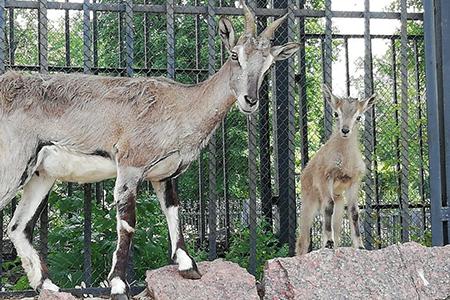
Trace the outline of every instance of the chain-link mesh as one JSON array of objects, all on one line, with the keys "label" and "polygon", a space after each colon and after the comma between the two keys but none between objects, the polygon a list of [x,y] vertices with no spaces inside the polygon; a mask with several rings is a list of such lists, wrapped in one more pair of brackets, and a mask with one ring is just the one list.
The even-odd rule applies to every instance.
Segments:
[{"label": "chain-link mesh", "polygon": [[[328,83],[339,96],[367,96],[377,93],[376,107],[367,114],[361,133],[361,149],[369,169],[360,193],[361,224],[363,240],[367,248],[376,249],[399,241],[414,240],[428,245],[430,241],[429,171],[425,89],[424,48],[419,1],[387,1],[384,8],[375,1],[354,1],[354,7],[329,0],[252,0],[247,3],[257,17],[257,31],[261,32],[274,19],[288,12],[288,19],[276,32],[273,42],[276,46],[293,40],[304,46],[289,60],[276,62],[261,84],[259,113],[247,118],[235,108],[231,109],[200,156],[177,181],[177,189],[182,202],[181,218],[188,248],[197,261],[222,257],[237,262],[259,277],[265,260],[278,256],[293,255],[298,215],[302,194],[299,181],[302,170],[330,135],[334,122],[330,108],[322,95],[322,83]],[[148,0],[95,0],[52,2],[46,0],[11,2],[8,7],[0,0],[0,69],[47,73],[78,72],[112,76],[165,76],[187,84],[199,83],[216,72],[228,57],[217,35],[218,18],[226,14],[239,34],[243,29],[242,10],[235,8],[235,1],[215,0],[152,1]],[[99,286],[108,273],[115,244],[115,211],[112,204],[114,181],[107,181],[97,185],[57,184],[49,199],[48,221],[44,218],[36,242],[46,240],[45,228],[49,227],[47,247],[50,272],[56,283],[63,287],[72,287],[83,282],[88,286]],[[142,282],[145,270],[162,266],[168,263],[168,231],[149,183],[142,183],[137,210],[138,225],[133,245],[133,271],[129,274],[132,283]],[[3,231],[2,285],[8,290],[29,288],[13,247]],[[313,249],[321,248],[321,218],[317,217],[311,232]],[[341,245],[351,245],[349,220],[345,217]],[[10,219],[11,207],[3,211],[3,229]],[[395,26],[381,26],[388,21]],[[375,14],[369,4],[375,6]]]}]

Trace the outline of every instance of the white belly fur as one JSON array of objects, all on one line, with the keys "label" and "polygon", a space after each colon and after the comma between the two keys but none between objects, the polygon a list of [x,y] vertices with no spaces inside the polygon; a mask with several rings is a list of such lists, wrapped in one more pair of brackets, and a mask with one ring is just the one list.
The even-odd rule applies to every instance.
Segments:
[{"label": "white belly fur", "polygon": [[63,181],[85,183],[96,182],[116,177],[117,171],[116,163],[112,160],[101,156],[89,155],[72,151],[56,146],[48,146],[43,148],[40,154],[40,163],[38,164],[37,171],[45,171],[50,176]]}]

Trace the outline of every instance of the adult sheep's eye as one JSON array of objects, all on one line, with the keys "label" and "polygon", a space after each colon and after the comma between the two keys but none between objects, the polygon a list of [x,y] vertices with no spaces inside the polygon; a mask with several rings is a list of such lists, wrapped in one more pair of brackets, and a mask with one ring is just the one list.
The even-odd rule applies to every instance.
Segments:
[{"label": "adult sheep's eye", "polygon": [[359,116],[355,119],[358,121],[362,120],[361,119],[361,116]]},{"label": "adult sheep's eye", "polygon": [[338,117],[338,113],[336,112],[334,112],[334,117],[338,118],[336,117]]},{"label": "adult sheep's eye", "polygon": [[238,60],[238,56],[236,52],[232,51],[234,52],[231,52],[231,57],[232,59],[237,61]]}]

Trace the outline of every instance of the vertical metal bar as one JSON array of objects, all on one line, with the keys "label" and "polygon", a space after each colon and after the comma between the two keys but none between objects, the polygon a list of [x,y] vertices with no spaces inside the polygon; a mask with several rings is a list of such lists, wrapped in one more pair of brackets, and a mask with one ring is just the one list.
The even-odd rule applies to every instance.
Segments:
[{"label": "vertical metal bar", "polygon": [[226,233],[225,240],[225,249],[228,249],[230,243],[231,233],[230,207],[229,186],[228,170],[227,165],[228,157],[227,153],[228,149],[227,140],[228,142],[227,127],[227,120],[225,117],[221,124],[222,134],[222,154],[223,186],[223,193],[225,209],[225,229]]},{"label": "vertical metal bar", "polygon": [[204,173],[203,168],[203,153],[200,153],[198,161],[199,166],[198,171],[198,185],[199,207],[199,233],[200,245],[203,247],[205,243],[206,237],[206,206],[204,194],[203,189],[204,182],[203,177]]},{"label": "vertical metal bar", "polygon": [[[366,236],[365,243],[366,249],[372,249],[374,241],[373,237],[372,210],[372,202],[375,192],[373,178],[372,180],[373,172],[373,166],[372,157],[374,149],[373,122],[374,110],[370,109],[367,113],[367,117],[365,121],[364,144],[364,153],[368,170],[366,175],[364,188],[366,200],[365,205],[364,232]],[[370,31],[370,7],[369,0],[365,0],[364,21],[365,21],[364,40],[365,47],[364,70],[364,80],[365,96],[368,97],[373,93],[372,78],[372,55]]]},{"label": "vertical metal bar", "polygon": [[15,64],[15,53],[16,47],[14,26],[15,20],[15,16],[14,18],[15,13],[13,8],[9,8],[9,48],[8,46],[9,51],[8,55],[9,59],[9,65],[12,66]]},{"label": "vertical metal bar", "polygon": [[[323,79],[325,84],[332,88],[332,19],[331,4],[331,0],[325,0],[325,35],[323,47],[324,54],[323,67]],[[330,106],[327,101],[324,101],[324,117],[325,139],[327,139],[331,135],[332,129],[332,110]]]},{"label": "vertical metal bar", "polygon": [[92,63],[92,56],[91,47],[92,43],[91,32],[90,9],[90,0],[83,0],[83,65],[84,73],[89,74],[91,73]]},{"label": "vertical metal bar", "polygon": [[[67,8],[65,11],[64,22],[65,42],[65,62],[66,66],[70,66],[71,64],[71,57],[70,38],[70,12]],[[66,3],[69,3],[69,0],[65,0]]]},{"label": "vertical metal bar", "polygon": [[420,79],[420,66],[419,55],[418,43],[417,39],[413,39],[413,44],[415,68],[415,86],[416,94],[417,116],[419,124],[418,128],[419,148],[419,192],[421,200],[422,206],[422,236],[425,229],[426,231],[426,212],[425,208],[426,204],[425,187],[424,159],[424,149],[423,132],[422,117],[423,119],[422,104],[421,88]]},{"label": "vertical metal bar", "polygon": [[430,194],[431,206],[431,214],[432,242],[433,246],[443,245],[443,228],[441,218],[442,203],[446,197],[446,184],[444,144],[444,132],[443,128],[444,116],[442,96],[442,60],[439,40],[442,39],[440,31],[440,12],[439,1],[428,0],[423,2],[424,6],[424,23],[426,80],[427,106],[427,117],[428,139],[435,142],[429,143]]},{"label": "vertical metal bar", "polygon": [[[305,49],[306,45],[305,32],[305,18],[300,16],[299,23],[299,38],[301,46],[299,51],[298,60],[299,62],[298,85],[300,104],[300,114],[299,125],[301,134],[300,137],[301,161],[301,165],[303,170],[305,168],[309,160],[308,123],[308,113],[307,96],[306,73],[306,51]],[[305,0],[300,0],[299,9],[304,9]]]},{"label": "vertical metal bar", "polygon": [[344,43],[345,61],[345,65],[346,83],[346,96],[349,97],[350,97],[350,79],[349,60],[349,55],[348,42],[348,38],[344,38]]},{"label": "vertical metal bar", "polygon": [[117,16],[118,18],[118,29],[119,49],[119,66],[122,67],[124,66],[124,39],[123,34],[124,36],[123,23],[123,13],[124,12],[120,11]]},{"label": "vertical metal bar", "polygon": [[[295,104],[293,92],[295,88],[295,78],[293,58],[288,59],[277,63],[275,70],[277,111],[278,164],[279,188],[279,200],[278,202],[280,214],[280,242],[289,244],[289,254],[293,255],[295,251],[296,212],[295,185],[295,155],[294,151],[295,117]],[[293,7],[294,1],[290,0],[283,0],[276,3],[275,8],[287,8],[289,13],[287,23],[282,24],[276,32],[277,43],[282,44],[294,39],[295,25],[295,18],[293,12]]]},{"label": "vertical metal bar", "polygon": [[91,247],[91,237],[92,215],[92,184],[84,184],[84,211],[83,209],[84,217],[84,258],[83,279],[87,287],[90,287],[92,283],[92,277],[91,279],[92,274]]},{"label": "vertical metal bar", "polygon": [[[393,86],[392,84],[393,92],[392,90],[393,96],[393,103],[395,108],[394,115],[395,125],[397,129],[399,126],[399,114],[398,103],[399,105],[397,87],[398,83],[397,78],[397,59],[396,42],[394,38],[392,38],[391,41],[392,61],[391,59],[392,70],[392,74]],[[396,134],[395,141],[396,163],[396,181],[397,185],[396,192],[397,190],[398,203],[401,203],[401,182],[402,178],[401,177],[401,165],[400,160],[401,162],[400,143],[400,137]]]},{"label": "vertical metal bar", "polygon": [[[253,116],[248,116],[247,119],[248,143],[248,151],[249,149],[248,159],[249,192],[249,229],[250,233],[249,250],[250,250],[249,257],[249,263],[248,272],[254,275],[256,274],[256,244],[257,234],[256,230],[257,222],[256,204],[257,192],[257,131],[258,121],[257,114]],[[254,11],[256,3],[252,0],[248,0],[247,3],[250,10]]]},{"label": "vertical metal bar", "polygon": [[[93,11],[92,16],[92,30],[93,38],[92,42],[93,56],[93,67],[96,68],[98,67],[98,43],[99,39],[98,24],[98,13],[97,11]],[[97,3],[97,0],[93,0],[93,3]],[[99,73],[96,70],[95,74]]]},{"label": "vertical metal bar", "polygon": [[249,259],[249,265],[248,270],[250,274],[255,275],[256,273],[256,244],[257,234],[256,230],[257,222],[256,204],[257,192],[257,126],[258,122],[257,115],[247,117],[248,141],[248,145],[249,153],[248,157],[249,187],[249,216],[250,244],[249,248],[250,252]]},{"label": "vertical metal bar", "polygon": [[[0,0],[0,75],[4,73],[5,71],[5,55],[6,51],[5,34],[6,23],[5,16],[5,0]],[[0,246],[1,246],[2,240],[1,238],[0,241]],[[3,217],[3,215],[1,215],[1,220]],[[1,262],[1,257],[0,259],[0,264]],[[0,265],[0,270],[1,268],[1,263]],[[0,282],[0,286],[1,288],[1,284]]]},{"label": "vertical metal bar", "polygon": [[401,71],[401,147],[401,200],[402,232],[402,242],[406,242],[409,241],[409,228],[410,224],[409,205],[409,159],[408,144],[410,140],[408,124],[408,95],[407,91],[408,87],[408,62],[407,51],[408,47],[407,32],[407,11],[406,0],[401,0],[400,4],[401,12],[401,47],[400,51]]},{"label": "vertical metal bar", "polygon": [[[129,78],[133,76],[134,44],[133,23],[133,0],[123,0],[125,7],[125,38],[126,46],[125,44],[126,52],[126,74]],[[127,278],[128,282],[133,282],[134,278],[134,266],[133,262],[134,250],[133,243],[131,240],[129,250],[127,270]]]},{"label": "vertical metal bar", "polygon": [[[150,18],[149,20],[150,15],[146,12],[147,13],[144,13],[144,59],[144,66],[147,70],[148,69],[150,65],[149,62],[149,55],[150,35],[149,28],[151,27],[150,22]],[[144,4],[147,5],[149,4],[149,0],[144,0]]]},{"label": "vertical metal bar", "polygon": [[[211,261],[217,257],[217,245],[216,241],[217,233],[217,202],[218,198],[216,185],[217,171],[217,163],[216,159],[217,147],[216,142],[217,144],[216,134],[213,134],[210,140],[208,148],[209,180],[209,196],[208,211],[209,239],[209,252],[208,257]],[[215,45],[216,25],[214,8],[216,4],[216,0],[208,0],[207,9],[208,44],[208,71],[209,75],[213,75],[215,72],[215,64],[216,58]]]},{"label": "vertical metal bar", "polygon": [[[259,140],[260,162],[260,191],[262,216],[267,225],[266,230],[272,231],[273,224],[272,205],[272,194],[271,171],[270,140],[270,110],[269,89],[268,78],[265,77],[261,85],[259,96],[260,105],[259,110]],[[267,25],[267,17],[260,16],[257,20],[257,32],[262,32]],[[257,7],[267,7],[267,0],[257,0]]]},{"label": "vertical metal bar", "polygon": [[39,4],[38,21],[39,25],[38,29],[39,39],[39,58],[40,72],[44,74],[48,73],[48,30],[47,7],[47,0],[39,0]]},{"label": "vertical metal bar", "polygon": [[127,76],[132,77],[133,75],[134,44],[133,23],[133,0],[124,0],[125,10],[125,31],[126,53],[126,70]]},{"label": "vertical metal bar", "polygon": [[[91,254],[91,240],[92,210],[91,203],[92,199],[91,184],[85,184],[84,187],[84,256],[83,275],[84,281],[88,287],[91,285],[92,267]],[[83,5],[83,68],[85,74],[90,74],[92,66],[92,35],[91,30],[90,7],[90,0],[84,0]]]},{"label": "vertical metal bar", "polygon": [[450,210],[450,199],[447,198],[450,194],[450,144],[449,146],[450,138],[450,121],[448,120],[448,115],[450,112],[450,85],[448,84],[450,81],[450,5],[449,1],[440,0],[441,10],[440,9],[441,30],[441,44],[442,50],[441,54],[442,68],[442,79],[441,83],[442,93],[442,98],[444,105],[444,114],[447,118],[444,119],[445,141],[445,156],[446,178],[446,189],[447,197],[444,198],[441,205],[447,209],[447,216],[442,209],[441,213],[441,217],[444,235],[443,236],[443,244],[450,244],[450,222],[448,214]]},{"label": "vertical metal bar", "polygon": [[174,7],[175,3],[174,0],[168,0],[166,5],[167,11],[166,18],[167,16],[167,71],[168,77],[174,79],[175,77],[175,30]]}]

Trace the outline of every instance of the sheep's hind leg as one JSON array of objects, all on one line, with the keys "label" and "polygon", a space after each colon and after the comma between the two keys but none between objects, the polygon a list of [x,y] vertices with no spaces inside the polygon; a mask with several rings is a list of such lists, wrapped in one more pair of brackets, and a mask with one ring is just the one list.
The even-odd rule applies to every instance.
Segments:
[{"label": "sheep's hind leg", "polygon": [[44,261],[39,257],[38,252],[32,247],[32,238],[34,226],[42,211],[46,203],[45,199],[54,183],[55,179],[47,176],[45,172],[35,173],[24,187],[22,199],[19,202],[13,217],[8,227],[8,233],[10,238],[13,243],[22,262],[22,265],[28,277],[31,287],[36,290],[45,289],[58,291],[58,287],[52,283],[48,276],[48,270]]},{"label": "sheep's hind leg", "polygon": [[183,277],[189,279],[200,279],[201,275],[193,258],[188,253],[185,247],[184,240],[178,214],[179,208],[179,200],[171,179],[170,178],[161,182],[151,182],[157,194],[162,209],[166,217],[168,224],[171,243],[172,254],[172,258],[178,265],[178,270]]}]

